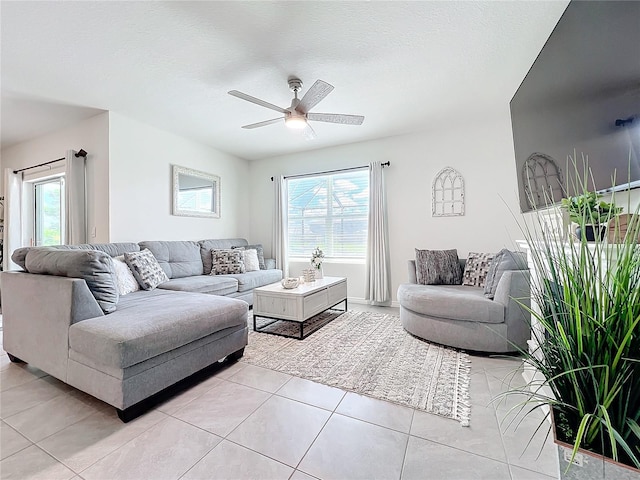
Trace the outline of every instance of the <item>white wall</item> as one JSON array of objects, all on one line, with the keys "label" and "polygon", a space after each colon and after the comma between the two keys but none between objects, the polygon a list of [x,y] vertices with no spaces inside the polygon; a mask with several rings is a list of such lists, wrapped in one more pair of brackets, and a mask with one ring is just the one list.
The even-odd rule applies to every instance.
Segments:
[{"label": "white wall", "polygon": [[[515,240],[522,237],[514,216],[520,218],[517,196],[517,186],[509,110],[506,104],[503,109],[493,114],[488,113],[482,121],[470,124],[445,124],[441,129],[255,161],[251,163],[251,238],[264,244],[267,253],[271,252],[273,217],[273,186],[270,176],[307,173],[367,164],[372,161],[391,161],[391,167],[385,168],[390,234],[390,252],[392,268],[392,289],[394,296],[399,284],[407,281],[407,260],[414,258],[414,248],[429,249],[457,248],[459,256],[466,257],[469,251],[496,252],[505,247],[515,248]],[[466,213],[464,217],[431,217],[431,183],[435,175],[445,166],[455,167],[465,178]],[[353,299],[364,298],[365,264],[349,265],[325,262],[324,274],[348,276],[348,295]],[[296,275],[301,265],[293,265],[290,274]]]},{"label": "white wall", "polygon": [[[109,121],[110,131],[110,170],[111,230],[110,242],[153,240],[198,240],[208,238],[248,237],[249,232],[249,185],[248,181],[249,169],[248,161],[227,154],[205,145],[147,125],[110,111]],[[221,217],[217,219],[171,216],[172,202],[172,172],[170,167],[174,164],[221,176]]]},{"label": "white wall", "polygon": [[[96,236],[88,240],[96,243],[109,241],[109,116],[108,111],[85,120],[73,126],[3,149],[1,153],[1,161],[2,171],[6,168],[20,169],[64,157],[69,149],[80,150],[81,148],[88,152],[86,163],[87,167],[87,212],[89,232],[95,229]],[[4,183],[0,180],[0,195],[3,194]]]}]

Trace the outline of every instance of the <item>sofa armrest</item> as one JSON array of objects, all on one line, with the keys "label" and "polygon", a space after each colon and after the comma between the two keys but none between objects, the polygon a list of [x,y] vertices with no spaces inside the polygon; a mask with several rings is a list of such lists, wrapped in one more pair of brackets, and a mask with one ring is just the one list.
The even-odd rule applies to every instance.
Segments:
[{"label": "sofa armrest", "polygon": [[104,316],[103,312],[83,279],[15,272],[2,272],[2,283],[3,345],[5,351],[66,382],[68,354],[68,330],[71,325],[85,319]]},{"label": "sofa armrest", "polygon": [[276,260],[271,258],[265,258],[265,265],[266,269],[275,269],[276,267]]},{"label": "sofa armrest", "polygon": [[412,284],[417,284],[416,268],[415,261],[416,260],[409,260],[408,263],[408,282]]},{"label": "sofa armrest", "polygon": [[509,270],[504,272],[498,283],[494,299],[505,306],[505,322],[508,328],[507,339],[511,342],[524,348],[527,339],[530,338],[530,326],[531,316],[528,310],[530,307],[530,275],[529,270]]}]

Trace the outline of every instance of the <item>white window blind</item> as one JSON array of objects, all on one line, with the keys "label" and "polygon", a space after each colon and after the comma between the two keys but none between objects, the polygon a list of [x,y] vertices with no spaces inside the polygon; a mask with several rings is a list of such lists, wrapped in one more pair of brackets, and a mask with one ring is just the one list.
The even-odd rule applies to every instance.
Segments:
[{"label": "white window blind", "polygon": [[365,258],[367,241],[369,190],[369,169],[364,169],[339,173],[287,179],[288,185],[288,240],[289,256],[296,258],[310,258],[312,252],[318,245],[328,258]]}]

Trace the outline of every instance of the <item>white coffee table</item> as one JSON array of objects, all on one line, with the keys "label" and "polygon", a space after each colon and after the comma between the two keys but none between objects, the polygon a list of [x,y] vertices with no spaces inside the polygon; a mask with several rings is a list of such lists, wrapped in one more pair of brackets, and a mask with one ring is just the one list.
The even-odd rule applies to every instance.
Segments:
[{"label": "white coffee table", "polygon": [[[296,289],[285,289],[279,282],[254,289],[253,298],[253,329],[257,332],[268,333],[293,338],[301,339],[305,338],[303,330],[305,321],[344,302],[344,311],[347,311],[347,282],[345,277],[324,277],[313,282],[301,284]],[[278,321],[294,322],[300,324],[299,335],[289,335],[265,330],[266,327]],[[273,321],[257,327],[256,317],[272,319]]]}]

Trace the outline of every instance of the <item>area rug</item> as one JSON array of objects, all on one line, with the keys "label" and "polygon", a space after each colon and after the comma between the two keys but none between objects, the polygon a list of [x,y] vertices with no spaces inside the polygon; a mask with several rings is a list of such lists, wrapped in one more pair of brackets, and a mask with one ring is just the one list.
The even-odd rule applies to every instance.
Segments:
[{"label": "area rug", "polygon": [[[342,315],[335,311],[328,311],[312,319],[311,329],[318,325],[323,326],[303,340],[293,339],[250,331],[248,344],[242,362],[271,369],[331,386],[422,410],[426,412],[457,420],[468,426],[470,413],[469,390],[471,362],[466,353],[427,342],[411,335],[404,330],[398,317],[393,315],[350,310]],[[297,332],[298,325],[287,322],[279,322],[270,327]]]}]

